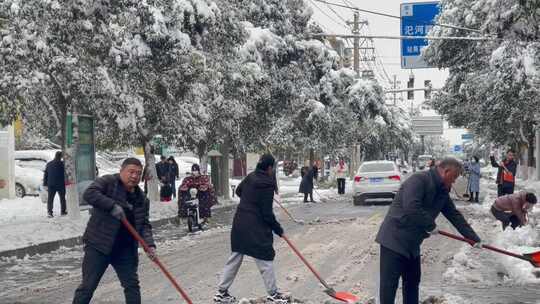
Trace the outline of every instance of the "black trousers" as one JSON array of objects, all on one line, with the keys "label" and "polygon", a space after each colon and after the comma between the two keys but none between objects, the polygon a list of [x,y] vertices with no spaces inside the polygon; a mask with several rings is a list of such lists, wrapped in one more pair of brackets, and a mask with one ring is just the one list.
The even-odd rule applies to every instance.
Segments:
[{"label": "black trousers", "polygon": [[65,189],[60,189],[50,188],[49,186],[48,190],[47,207],[48,214],[52,215],[53,213],[53,204],[56,193],[58,193],[59,197],[60,197],[61,209],[61,213],[64,214],[66,213],[66,206]]},{"label": "black trousers", "polygon": [[513,194],[514,192],[514,184],[498,184],[497,187],[497,193],[498,197],[509,194]]},{"label": "black trousers", "polygon": [[310,200],[311,202],[315,201],[313,199],[313,192],[311,192],[309,193],[304,193],[304,202],[308,202],[308,194],[309,194]]},{"label": "black trousers", "polygon": [[138,263],[138,255],[136,245],[126,247],[114,248],[110,255],[106,255],[90,246],[85,246],[84,250],[85,252],[82,265],[82,282],[76,290],[74,295],[73,304],[87,304],[91,301],[93,294],[97,287],[104,273],[110,264],[112,265],[124,290],[125,300],[126,304],[141,304],[140,286],[137,273]]},{"label": "black trousers", "polygon": [[510,225],[514,230],[521,225],[521,222],[517,216],[509,212],[506,212],[498,210],[493,206],[491,208],[491,212],[496,219],[502,222],[502,225],[503,231]]},{"label": "black trousers", "polygon": [[402,286],[403,304],[418,304],[419,298],[419,286],[421,278],[421,262],[420,257],[412,258],[408,258],[398,253],[383,246],[381,246],[380,263],[380,304],[394,304],[399,281],[400,277],[402,280]]},{"label": "black trousers", "polygon": [[346,179],[344,178],[337,178],[338,195],[339,194],[345,194],[345,183]]}]

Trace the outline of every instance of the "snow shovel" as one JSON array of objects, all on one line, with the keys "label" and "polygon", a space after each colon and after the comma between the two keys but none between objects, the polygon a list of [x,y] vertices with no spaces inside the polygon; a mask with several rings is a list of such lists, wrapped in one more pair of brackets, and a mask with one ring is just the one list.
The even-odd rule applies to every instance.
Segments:
[{"label": "snow shovel", "polygon": [[326,198],[322,196],[321,195],[314,187],[313,190],[317,195],[321,201],[321,202],[326,203],[328,202],[327,198]]},{"label": "snow shovel", "polygon": [[280,208],[286,213],[291,220],[298,224],[299,224],[303,225],[305,222],[301,220],[298,220],[292,216],[292,215],[280,202],[280,201],[274,198],[273,200],[277,203]]},{"label": "snow shovel", "polygon": [[[530,262],[534,267],[540,267],[540,251],[535,252],[527,254],[519,254],[510,252],[488,245],[482,245],[482,248],[486,249],[506,255],[526,261]],[[442,235],[450,238],[468,243],[472,246],[476,243],[472,240],[465,238],[443,231],[439,230],[438,233]]]},{"label": "snow shovel", "polygon": [[308,262],[298,250],[284,234],[282,237],[296,254],[309,269],[326,289],[325,291],[329,296],[342,302],[349,303],[356,303],[359,301],[358,297],[348,292],[336,291],[326,283],[323,279],[318,273]]},{"label": "snow shovel", "polygon": [[[172,276],[156,256],[152,260],[162,271],[172,284],[185,300],[188,304],[194,304],[189,297]],[[149,247],[139,234],[134,228],[128,221],[124,216],[121,221],[128,230],[133,237],[140,243],[146,253],[149,251]]]}]

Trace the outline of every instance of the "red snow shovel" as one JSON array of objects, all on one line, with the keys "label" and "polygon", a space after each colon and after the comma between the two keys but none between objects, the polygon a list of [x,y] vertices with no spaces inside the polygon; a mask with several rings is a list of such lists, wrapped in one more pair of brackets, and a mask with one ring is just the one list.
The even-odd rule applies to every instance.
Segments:
[{"label": "red snow shovel", "polygon": [[[482,245],[482,248],[486,249],[506,255],[526,261],[530,262],[534,267],[540,267],[540,251],[535,252],[527,254],[519,254],[510,252],[488,245]],[[476,243],[475,241],[465,238],[443,231],[439,230],[438,233],[442,235],[450,238],[468,243],[472,246]]]},{"label": "red snow shovel", "polygon": [[[152,260],[162,271],[172,284],[185,300],[188,304],[194,304],[189,297],[172,276],[167,270],[155,255]],[[132,225],[128,222],[126,218],[123,218],[121,221],[128,230],[133,237],[140,243],[143,248],[145,252],[149,252],[149,247]]]},{"label": "red snow shovel", "polygon": [[284,234],[282,237],[288,244],[295,253],[310,270],[316,277],[325,288],[326,288],[325,293],[334,298],[342,302],[349,303],[356,303],[359,301],[358,297],[348,292],[336,291],[326,283],[323,279],[318,273],[308,262],[298,250]]},{"label": "red snow shovel", "polygon": [[282,205],[280,201],[274,198],[273,200],[277,203],[280,208],[286,213],[291,220],[298,224],[304,225],[304,221],[300,220],[298,220],[292,216],[292,214]]}]

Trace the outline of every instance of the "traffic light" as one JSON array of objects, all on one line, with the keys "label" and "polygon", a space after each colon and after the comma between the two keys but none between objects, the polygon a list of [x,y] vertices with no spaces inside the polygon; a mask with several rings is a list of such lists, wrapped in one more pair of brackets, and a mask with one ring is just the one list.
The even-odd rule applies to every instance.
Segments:
[{"label": "traffic light", "polygon": [[[411,74],[409,75],[409,79],[407,83],[407,88],[410,89],[414,89],[414,76],[415,75]],[[414,100],[414,91],[412,90],[408,91],[407,92],[407,99],[410,100]]]},{"label": "traffic light", "polygon": [[431,80],[425,80],[424,83],[424,99],[426,100],[430,100],[431,96],[432,87]]}]

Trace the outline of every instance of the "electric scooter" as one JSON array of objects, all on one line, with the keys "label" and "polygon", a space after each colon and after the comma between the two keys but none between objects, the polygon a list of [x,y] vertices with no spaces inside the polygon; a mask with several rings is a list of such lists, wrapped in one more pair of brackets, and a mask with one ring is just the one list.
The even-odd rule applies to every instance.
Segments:
[{"label": "electric scooter", "polygon": [[202,231],[202,225],[200,217],[199,206],[199,201],[197,197],[198,192],[196,188],[189,189],[190,199],[185,202],[187,213],[187,223],[189,232],[193,232],[193,229],[196,225]]}]

